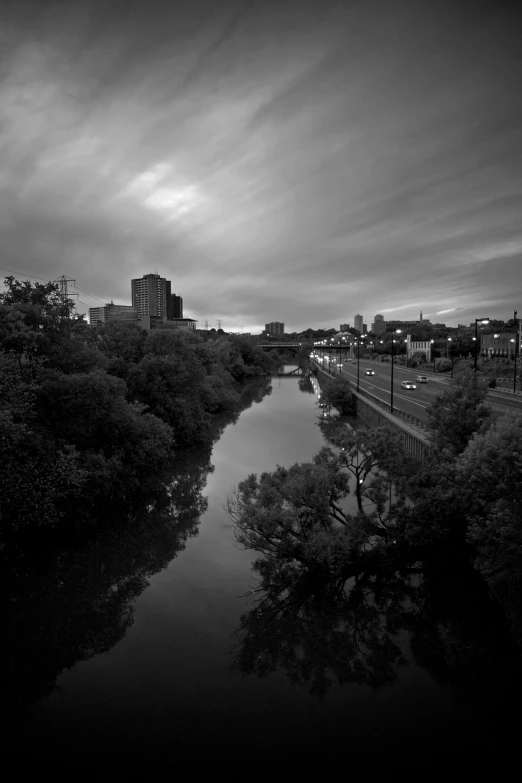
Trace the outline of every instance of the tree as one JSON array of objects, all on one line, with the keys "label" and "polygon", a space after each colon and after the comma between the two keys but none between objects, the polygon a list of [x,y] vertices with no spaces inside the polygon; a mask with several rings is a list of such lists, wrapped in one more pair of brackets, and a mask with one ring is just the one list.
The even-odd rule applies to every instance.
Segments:
[{"label": "tree", "polygon": [[521,585],[522,563],[522,414],[501,416],[493,422],[487,432],[476,434],[457,462],[458,473],[468,492],[469,500],[468,514],[469,524],[468,540],[476,547],[476,566],[491,586],[503,593],[517,593]]},{"label": "tree", "polygon": [[489,419],[492,410],[485,403],[487,391],[486,384],[471,373],[460,378],[446,391],[437,397],[434,403],[426,409],[429,431],[429,437],[433,448],[449,457],[457,455],[464,451],[473,435],[481,429]]},{"label": "tree", "polygon": [[321,396],[321,402],[333,407],[337,409],[341,415],[353,415],[355,411],[355,405],[350,382],[342,376],[336,376],[334,379],[326,381],[322,389]]}]

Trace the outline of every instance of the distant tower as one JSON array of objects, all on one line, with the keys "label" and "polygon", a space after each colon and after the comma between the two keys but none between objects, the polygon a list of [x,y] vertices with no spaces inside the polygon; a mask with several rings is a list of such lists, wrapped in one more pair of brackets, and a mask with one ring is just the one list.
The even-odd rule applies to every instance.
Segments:
[{"label": "distant tower", "polygon": [[207,331],[209,327],[209,323],[208,319],[205,319],[204,323],[204,327]]},{"label": "distant tower", "polygon": [[65,315],[68,319],[70,317],[69,308],[69,301],[71,296],[80,296],[76,293],[70,294],[68,292],[68,283],[71,282],[74,286],[76,281],[62,274],[60,277],[53,281],[54,282],[59,284],[60,290],[60,297],[63,305],[65,309]]},{"label": "distant tower", "polygon": [[422,323],[423,318],[423,314],[421,309],[420,314],[420,322]]}]

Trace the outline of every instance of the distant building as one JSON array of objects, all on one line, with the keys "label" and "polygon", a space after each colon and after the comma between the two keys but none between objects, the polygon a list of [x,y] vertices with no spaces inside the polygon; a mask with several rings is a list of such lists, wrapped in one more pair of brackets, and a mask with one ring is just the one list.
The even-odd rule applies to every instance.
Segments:
[{"label": "distant building", "polygon": [[178,319],[183,318],[183,300],[181,296],[174,294],[170,294],[167,301],[167,319],[170,320],[178,318]]},{"label": "distant building", "polygon": [[274,336],[278,337],[284,335],[284,323],[280,322],[271,322],[266,324],[265,325],[265,330],[270,336]]},{"label": "distant building", "polygon": [[349,324],[340,324],[340,332],[345,332],[349,330],[350,328]]},{"label": "distant building", "polygon": [[359,314],[354,317],[354,328],[362,334],[363,332],[363,316]]},{"label": "distant building", "polygon": [[417,327],[419,321],[401,321],[398,320],[394,321],[385,321],[385,327],[386,325],[385,331],[393,331],[399,329],[403,330],[409,328]]},{"label": "distant building", "polygon": [[432,344],[430,340],[424,341],[412,341],[411,336],[409,333],[406,337],[406,343],[407,357],[410,358],[416,353],[424,353],[426,356],[426,361],[429,363],[431,360],[431,356]]},{"label": "distant building", "polygon": [[367,323],[363,323],[363,327],[362,332],[363,334],[367,334]]},{"label": "distant building", "polygon": [[423,319],[423,313],[421,309],[420,314],[419,325],[426,325],[430,323],[429,319]]},{"label": "distant building", "polygon": [[371,325],[371,332],[376,335],[383,334],[386,330],[386,324],[383,315],[378,314],[374,316],[374,321]]},{"label": "distant building", "polygon": [[145,330],[149,331],[159,327],[163,329],[179,329],[187,331],[195,331],[196,329],[197,320],[189,318],[177,318],[169,319],[165,316],[155,316],[145,315],[140,318],[139,323]]},{"label": "distant building", "polygon": [[132,305],[138,312],[139,317],[148,316],[152,316],[159,317],[164,316],[168,317],[168,301],[171,296],[171,283],[156,273],[145,274],[142,278],[131,280],[131,287]]},{"label": "distant building", "polygon": [[499,334],[485,334],[480,335],[480,348],[481,352],[486,354],[489,358],[496,357],[508,357],[514,354],[516,345],[517,333],[501,333]]},{"label": "distant building", "polygon": [[137,321],[138,315],[136,309],[131,305],[115,305],[112,301],[100,307],[89,308],[89,322],[92,327],[99,323],[104,323],[109,320],[132,320]]}]

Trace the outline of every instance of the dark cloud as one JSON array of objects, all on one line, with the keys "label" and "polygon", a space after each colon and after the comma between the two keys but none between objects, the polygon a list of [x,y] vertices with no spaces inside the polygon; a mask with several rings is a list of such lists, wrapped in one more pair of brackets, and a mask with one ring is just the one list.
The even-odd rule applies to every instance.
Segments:
[{"label": "dark cloud", "polygon": [[422,308],[426,316],[455,323],[472,319],[478,308],[489,306],[489,317],[510,317],[521,291],[522,110],[518,95],[522,73],[519,20],[507,4],[405,0],[307,3],[265,0],[174,3],[3,0],[0,16],[0,128],[0,233],[5,267],[52,279],[63,273],[76,279],[79,287],[104,300],[129,301],[131,277],[156,269],[170,278],[192,316],[213,322],[218,315],[252,330],[275,318],[292,328],[347,322],[361,309],[369,322],[376,311],[410,319]]}]

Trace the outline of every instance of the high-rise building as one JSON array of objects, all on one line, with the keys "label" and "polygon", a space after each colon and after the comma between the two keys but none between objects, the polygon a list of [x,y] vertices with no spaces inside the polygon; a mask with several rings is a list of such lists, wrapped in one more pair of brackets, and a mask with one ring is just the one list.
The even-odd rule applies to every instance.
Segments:
[{"label": "high-rise building", "polygon": [[359,314],[354,317],[354,328],[362,334],[363,332],[363,316]]},{"label": "high-rise building", "polygon": [[168,298],[167,305],[167,318],[169,321],[175,318],[183,318],[183,301],[182,297],[175,294],[171,294]]},{"label": "high-rise building", "polygon": [[132,305],[115,305],[112,301],[103,306],[94,308],[89,308],[89,322],[91,326],[95,326],[98,323],[104,323],[109,320],[137,320],[138,316],[137,312]]},{"label": "high-rise building", "polygon": [[349,324],[340,324],[340,330],[341,332],[345,332],[349,330],[350,327]]},{"label": "high-rise building", "polygon": [[146,315],[155,316],[163,316],[168,317],[168,299],[171,295],[170,289],[172,284],[157,273],[149,273],[138,279],[131,279],[131,285],[132,305],[138,312],[139,318]]},{"label": "high-rise building", "polygon": [[367,323],[363,323],[363,328],[362,330],[363,334],[367,334]]},{"label": "high-rise building", "polygon": [[379,314],[375,314],[374,321],[371,325],[371,332],[376,335],[383,334],[386,330],[386,326],[383,315]]},{"label": "high-rise building", "polygon": [[278,322],[271,322],[266,324],[265,325],[265,331],[271,336],[284,336],[284,323]]}]

